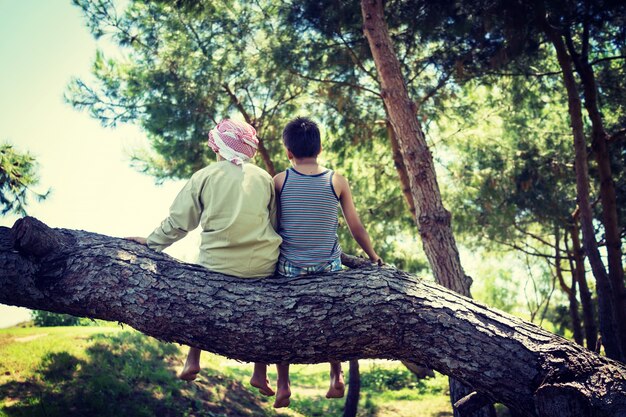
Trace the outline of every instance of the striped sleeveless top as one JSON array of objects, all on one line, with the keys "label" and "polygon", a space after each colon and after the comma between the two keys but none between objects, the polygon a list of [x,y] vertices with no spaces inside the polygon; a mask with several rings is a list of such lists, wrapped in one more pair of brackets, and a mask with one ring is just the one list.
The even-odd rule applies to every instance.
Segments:
[{"label": "striped sleeveless top", "polygon": [[280,249],[281,255],[296,266],[305,267],[327,263],[340,257],[341,251],[337,236],[339,201],[332,185],[333,170],[327,170],[321,174],[309,175],[303,174],[290,167],[286,172],[285,180],[279,195],[280,210],[279,233],[283,240]]}]

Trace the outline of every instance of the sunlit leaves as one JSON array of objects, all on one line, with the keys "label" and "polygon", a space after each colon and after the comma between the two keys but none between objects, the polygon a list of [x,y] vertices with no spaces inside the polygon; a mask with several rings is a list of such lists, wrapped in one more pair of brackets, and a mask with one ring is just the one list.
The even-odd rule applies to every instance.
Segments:
[{"label": "sunlit leaves", "polygon": [[[441,136],[454,135],[454,140],[445,141],[445,145],[455,156],[448,162],[450,195],[457,230],[475,237],[481,236],[490,240],[511,241],[521,231],[539,224],[551,233],[553,224],[567,224],[575,207],[575,186],[573,172],[573,159],[563,97],[552,79],[500,79],[492,88],[480,87],[473,83],[466,85],[464,92],[457,100],[460,116],[442,118],[440,124]],[[550,99],[545,99],[548,92]]]},{"label": "sunlit leaves", "polygon": [[4,215],[11,213],[23,216],[26,215],[26,207],[28,203],[28,198],[32,197],[40,201],[48,197],[49,191],[43,194],[32,191],[32,187],[38,184],[39,180],[37,176],[37,165],[35,159],[27,153],[23,153],[16,151],[12,145],[5,143],[0,146],[0,213]]},{"label": "sunlit leaves", "polygon": [[78,109],[86,109],[107,127],[123,122],[138,124],[143,128],[151,142],[151,151],[137,152],[134,161],[139,168],[161,180],[168,178],[184,178],[206,164],[212,156],[205,144],[208,131],[223,117],[233,117],[245,120],[254,125],[270,154],[277,154],[280,150],[279,131],[294,111],[304,90],[298,78],[276,68],[276,64],[270,58],[274,40],[271,35],[275,21],[275,6],[270,2],[249,3],[224,0],[216,2],[182,1],[175,2],[134,0],[125,3],[110,1],[76,1],[87,19],[87,24],[95,37],[105,37],[123,49],[122,57],[106,58],[102,52],[96,56],[93,72],[97,82],[74,80],[68,89],[67,100]]}]

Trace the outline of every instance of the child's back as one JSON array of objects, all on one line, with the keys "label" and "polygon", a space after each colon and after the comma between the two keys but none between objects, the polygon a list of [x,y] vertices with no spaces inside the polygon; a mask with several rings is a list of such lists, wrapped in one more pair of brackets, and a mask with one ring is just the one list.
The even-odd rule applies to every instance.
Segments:
[{"label": "child's back", "polygon": [[239,277],[262,277],[270,275],[274,272],[280,240],[272,225],[276,220],[274,197],[274,187],[271,176],[259,167],[249,163],[238,165],[222,159],[196,172],[181,191],[170,208],[170,216],[150,235],[148,242],[151,248],[161,250],[194,228],[199,224],[202,229],[198,263],[214,271]]},{"label": "child's back", "polygon": [[302,268],[312,267],[334,261],[342,255],[337,235],[339,204],[339,200],[333,188],[332,181],[334,172],[326,169],[322,173],[309,175],[300,172],[293,168],[289,168],[286,172],[279,199],[280,214],[279,233],[283,239],[281,247],[281,255],[291,263]]}]

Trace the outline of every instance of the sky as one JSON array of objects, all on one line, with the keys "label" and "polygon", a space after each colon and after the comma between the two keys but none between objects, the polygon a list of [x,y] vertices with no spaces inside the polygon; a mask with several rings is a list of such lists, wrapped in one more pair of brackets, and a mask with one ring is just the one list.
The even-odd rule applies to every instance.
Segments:
[{"label": "sky", "polygon": [[[30,202],[27,212],[52,227],[87,230],[112,236],[147,236],[166,216],[170,204],[184,183],[180,181],[170,181],[159,187],[152,178],[130,168],[130,150],[146,146],[145,135],[136,127],[127,125],[116,128],[104,128],[86,112],[79,112],[64,102],[63,95],[72,77],[90,79],[90,70],[98,47],[113,53],[105,40],[98,43],[89,34],[79,9],[71,5],[71,0],[0,0],[0,142],[9,142],[20,152],[28,152],[38,160],[40,183],[35,189],[41,192],[51,189],[51,195],[43,203]],[[0,329],[30,318],[29,310],[0,305]],[[198,236],[192,235],[172,247],[167,253],[188,261],[192,259]],[[12,226],[18,216],[0,217],[0,226]]]}]

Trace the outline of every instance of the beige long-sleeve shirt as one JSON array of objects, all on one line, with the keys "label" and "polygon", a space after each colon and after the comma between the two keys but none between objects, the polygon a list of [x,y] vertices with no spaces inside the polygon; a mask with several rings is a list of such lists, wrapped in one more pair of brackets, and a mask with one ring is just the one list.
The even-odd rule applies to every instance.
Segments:
[{"label": "beige long-sleeve shirt", "polygon": [[279,253],[281,238],[275,231],[276,215],[275,190],[271,176],[259,167],[249,163],[239,166],[227,161],[218,161],[196,172],[186,184],[171,205],[169,215],[153,232],[147,239],[147,243],[150,248],[160,251],[183,237],[190,231],[200,225],[202,229],[198,263],[214,271],[239,277],[265,277],[273,274]]}]

